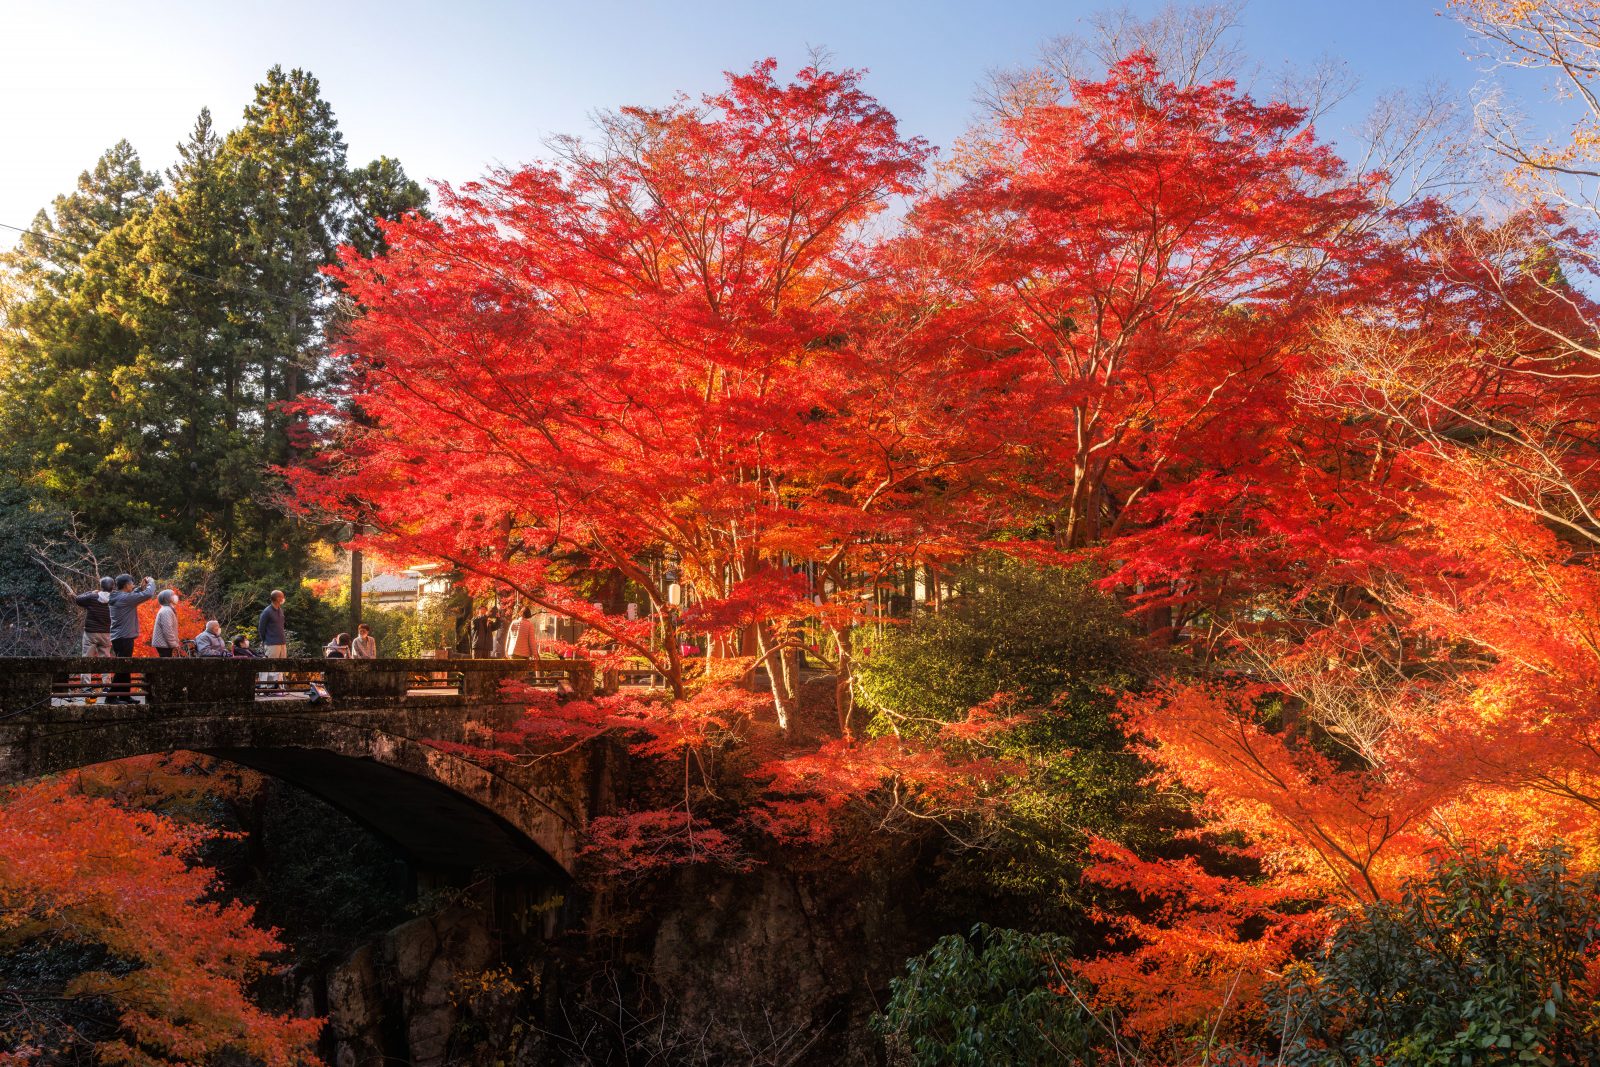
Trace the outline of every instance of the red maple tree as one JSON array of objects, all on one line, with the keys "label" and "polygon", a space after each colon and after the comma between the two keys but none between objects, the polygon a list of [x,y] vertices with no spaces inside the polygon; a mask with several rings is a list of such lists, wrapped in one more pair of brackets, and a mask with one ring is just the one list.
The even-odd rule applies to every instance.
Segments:
[{"label": "red maple tree", "polygon": [[[183,826],[156,813],[131,811],[75,791],[69,781],[60,779],[6,792],[0,803],[0,940],[40,938],[106,950],[110,965],[79,974],[66,988],[67,997],[105,998],[118,1012],[119,1033],[95,1046],[100,1062],[138,1065],[201,1064],[228,1050],[276,1067],[317,1062],[313,1048],[322,1020],[285,1018],[263,1011],[253,1003],[250,985],[271,968],[266,958],[282,949],[272,932],[253,926],[248,906],[214,902],[215,876],[191,859],[209,831]],[[8,989],[5,1008],[23,1022],[22,1031],[6,1035],[14,1051],[0,1054],[0,1063],[26,1063],[75,1039],[70,1030],[49,1026],[46,1012],[27,1011],[30,996],[54,1002],[55,990]],[[37,1032],[28,1032],[28,1018],[41,1020]]]},{"label": "red maple tree", "polygon": [[[903,365],[859,338],[852,290],[863,282],[870,249],[866,223],[917,182],[927,149],[898,135],[893,117],[859,90],[857,74],[808,68],[783,85],[770,61],[729,79],[725,92],[659,109],[628,108],[604,118],[598,146],[566,141],[560,165],[507,171],[441,194],[438,219],[412,218],[386,228],[387,254],[372,260],[349,254],[337,275],[363,310],[344,343],[354,382],[342,405],[335,464],[294,476],[302,505],[361,517],[373,532],[368,542],[390,554],[448,561],[473,580],[580,621],[616,650],[651,663],[681,696],[685,675],[679,628],[716,638],[721,652],[769,667],[779,720],[786,723],[796,695],[793,660],[803,619],[858,612],[844,571],[880,565],[846,558],[861,544],[900,561],[906,552],[882,546],[915,540],[899,517],[907,488],[926,473],[922,436],[883,396],[906,387]],[[641,619],[595,608],[584,581],[600,573],[619,575],[648,608]],[[693,589],[692,620],[674,600],[673,584]]]}]

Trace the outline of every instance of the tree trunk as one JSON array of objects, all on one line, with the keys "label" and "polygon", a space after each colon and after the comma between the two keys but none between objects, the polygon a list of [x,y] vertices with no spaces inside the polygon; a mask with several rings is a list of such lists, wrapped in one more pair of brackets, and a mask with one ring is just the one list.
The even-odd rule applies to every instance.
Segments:
[{"label": "tree trunk", "polygon": [[[780,729],[787,735],[790,729],[791,703],[786,692],[783,678],[782,653],[770,654],[776,646],[772,644],[764,625],[757,624],[747,629],[753,631],[759,663],[764,663],[768,673],[776,718]],[[755,673],[752,669],[751,680],[753,686]]]}]

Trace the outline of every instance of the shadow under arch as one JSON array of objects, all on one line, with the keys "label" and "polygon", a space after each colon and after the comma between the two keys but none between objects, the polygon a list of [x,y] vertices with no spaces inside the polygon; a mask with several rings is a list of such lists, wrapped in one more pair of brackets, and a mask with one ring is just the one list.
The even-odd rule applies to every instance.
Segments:
[{"label": "shadow under arch", "polygon": [[73,729],[10,743],[0,755],[0,784],[12,784],[126,758],[187,750],[220,758],[280,778],[328,802],[391,843],[416,864],[440,872],[494,870],[570,878],[576,858],[578,827],[572,814],[581,805],[567,804],[469,760],[370,720],[348,722],[327,714],[276,713],[265,715],[180,716],[79,722]]},{"label": "shadow under arch", "polygon": [[275,749],[204,749],[201,753],[256,770],[301,789],[336,808],[369,831],[383,838],[417,867],[437,874],[485,871],[567,878],[569,871],[544,848],[503,817],[452,788],[383,763],[312,749],[279,748]]}]

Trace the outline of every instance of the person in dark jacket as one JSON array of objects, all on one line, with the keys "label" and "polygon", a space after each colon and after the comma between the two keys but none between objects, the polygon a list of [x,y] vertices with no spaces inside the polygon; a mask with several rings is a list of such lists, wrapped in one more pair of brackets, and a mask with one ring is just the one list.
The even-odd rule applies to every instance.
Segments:
[{"label": "person in dark jacket", "polygon": [[[74,603],[85,610],[81,652],[84,658],[109,658],[113,655],[110,631],[111,627],[109,601],[113,586],[113,579],[108,576],[100,578],[98,590],[92,590],[74,597]],[[81,684],[87,688],[104,682],[104,675],[85,674],[81,678]],[[93,703],[93,696],[88,696],[89,703]]]},{"label": "person in dark jacket", "polygon": [[[287,630],[284,610],[285,594],[280,590],[273,590],[269,595],[269,602],[260,614],[257,629],[257,645],[267,659],[287,659]],[[274,672],[264,675],[265,681],[282,684],[284,677],[282,673]]]},{"label": "person in dark jacket", "polygon": [[[137,609],[140,604],[156,595],[155,580],[147,575],[141,587],[135,588],[133,576],[123,573],[114,580],[115,588],[108,600],[111,642],[114,656],[121,658],[131,657],[140,631]],[[107,702],[127,704],[135,702],[129,693],[130,674],[118,671],[113,678],[112,695]]]},{"label": "person in dark jacket", "polygon": [[492,656],[496,624],[491,619],[484,607],[479,607],[471,621],[471,641],[472,657],[476,659],[486,659]]},{"label": "person in dark jacket", "polygon": [[258,617],[257,642],[264,650],[268,659],[287,659],[287,634],[284,610],[285,594],[280,590],[273,590],[269,596],[269,602]]},{"label": "person in dark jacket", "polygon": [[99,589],[74,596],[74,603],[85,610],[82,645],[82,656],[93,658],[108,658],[112,657],[111,626],[109,603],[114,581],[109,576],[100,579]]}]

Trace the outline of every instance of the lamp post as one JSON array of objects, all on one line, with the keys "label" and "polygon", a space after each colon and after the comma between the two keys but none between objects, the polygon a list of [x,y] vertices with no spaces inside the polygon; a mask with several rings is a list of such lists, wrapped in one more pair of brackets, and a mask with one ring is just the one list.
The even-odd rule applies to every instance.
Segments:
[{"label": "lamp post", "polygon": [[[363,554],[359,548],[352,548],[351,553],[351,572],[349,602],[349,633],[353,639],[359,631],[363,613],[362,595],[363,575]],[[351,539],[359,535],[361,527],[359,523],[351,523]]]},{"label": "lamp post", "polygon": [[679,607],[681,602],[680,567],[681,558],[675,547],[668,545],[663,552],[663,561],[662,580],[666,587],[667,604],[673,608]]}]

